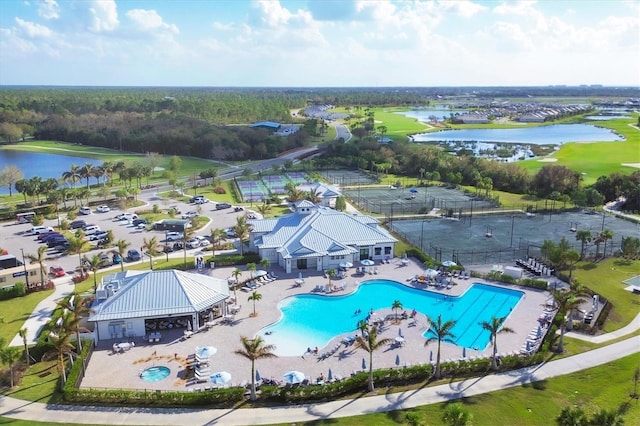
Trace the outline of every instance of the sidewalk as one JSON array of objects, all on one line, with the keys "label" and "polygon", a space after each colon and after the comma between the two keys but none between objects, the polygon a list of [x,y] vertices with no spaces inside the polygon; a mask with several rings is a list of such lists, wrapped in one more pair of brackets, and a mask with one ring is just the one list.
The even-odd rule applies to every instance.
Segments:
[{"label": "sidewalk", "polygon": [[602,348],[554,361],[518,370],[394,394],[386,394],[349,400],[340,400],[323,403],[267,408],[243,409],[196,409],[138,408],[50,405],[0,396],[0,416],[29,421],[42,421],[68,423],[140,425],[195,425],[199,424],[250,425],[301,422],[308,422],[321,419],[336,418],[402,409],[441,402],[524,385],[600,365],[636,353],[640,351],[640,335]]},{"label": "sidewalk", "polygon": [[620,329],[607,333],[595,336],[591,336],[580,333],[572,332],[566,332],[564,337],[569,337],[597,344],[607,342],[627,335],[640,329],[640,312],[627,326]]}]

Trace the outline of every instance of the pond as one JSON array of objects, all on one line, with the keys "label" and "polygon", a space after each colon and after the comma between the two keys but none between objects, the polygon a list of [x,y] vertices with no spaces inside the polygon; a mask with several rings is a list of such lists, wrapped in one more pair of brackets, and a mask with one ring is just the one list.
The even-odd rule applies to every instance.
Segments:
[{"label": "pond", "polygon": [[[5,148],[0,150],[0,170],[8,165],[13,165],[19,168],[26,179],[36,176],[38,176],[44,179],[53,178],[59,179],[65,171],[70,170],[72,164],[79,166],[89,163],[95,166],[101,165],[104,161],[91,158],[80,157],[15,150]],[[5,186],[0,187],[0,194],[8,194],[10,190]],[[95,179],[91,180],[95,183]]]},{"label": "pond", "polygon": [[421,122],[428,122],[432,121],[432,117],[436,117],[437,121],[442,121],[450,118],[451,114],[464,114],[468,112],[468,110],[460,109],[452,109],[444,107],[424,107],[426,108],[415,109],[407,111],[397,112],[400,114],[410,118],[413,118]]},{"label": "pond", "polygon": [[417,134],[412,137],[415,142],[447,142],[452,141],[469,142],[473,141],[497,143],[510,143],[540,145],[559,145],[569,142],[578,142],[582,143],[595,142],[607,142],[624,141],[623,137],[608,129],[603,128],[588,124],[561,124],[555,125],[532,127],[525,127],[510,129],[479,129],[447,130],[430,133]]}]

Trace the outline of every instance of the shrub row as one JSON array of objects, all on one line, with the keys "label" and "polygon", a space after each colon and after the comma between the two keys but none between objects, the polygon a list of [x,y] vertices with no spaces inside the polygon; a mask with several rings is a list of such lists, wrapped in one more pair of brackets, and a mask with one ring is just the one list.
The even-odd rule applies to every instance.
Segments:
[{"label": "shrub row", "polygon": [[254,263],[258,264],[261,260],[259,255],[255,253],[246,253],[242,255],[237,254],[223,255],[219,255],[210,260],[214,261],[216,266],[224,266],[245,265],[248,263]]},{"label": "shrub row", "polygon": [[0,300],[7,300],[19,297],[22,297],[26,295],[26,287],[24,283],[18,281],[13,287],[5,289],[0,289]]}]

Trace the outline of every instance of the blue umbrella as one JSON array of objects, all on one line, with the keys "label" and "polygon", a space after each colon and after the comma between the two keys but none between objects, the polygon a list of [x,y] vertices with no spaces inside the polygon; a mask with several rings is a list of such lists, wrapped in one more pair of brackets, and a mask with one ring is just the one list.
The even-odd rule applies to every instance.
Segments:
[{"label": "blue umbrella", "polygon": [[414,188],[411,188],[409,191],[409,192],[414,193],[418,193],[418,190]]},{"label": "blue umbrella", "polygon": [[209,377],[212,384],[224,384],[228,383],[231,379],[231,374],[225,371],[220,372],[215,373]]},{"label": "blue umbrella", "polygon": [[398,353],[396,356],[395,363],[395,365],[398,366],[400,365],[400,358]]},{"label": "blue umbrella", "polygon": [[215,354],[218,350],[214,347],[210,346],[207,346],[203,347],[198,347],[195,352],[198,357],[203,358],[208,358]]},{"label": "blue umbrella", "polygon": [[327,377],[327,381],[329,381],[329,382],[333,381],[333,376],[332,371],[333,370],[329,369]]},{"label": "blue umbrella", "polygon": [[362,369],[365,370],[366,370],[367,366],[365,358],[363,356],[362,361]]},{"label": "blue umbrella", "polygon": [[260,373],[258,369],[256,369],[255,374],[255,380],[257,381],[261,381],[261,377]]},{"label": "blue umbrella", "polygon": [[291,371],[283,375],[283,379],[285,383],[294,384],[300,383],[305,380],[305,376],[304,373],[296,371]]}]

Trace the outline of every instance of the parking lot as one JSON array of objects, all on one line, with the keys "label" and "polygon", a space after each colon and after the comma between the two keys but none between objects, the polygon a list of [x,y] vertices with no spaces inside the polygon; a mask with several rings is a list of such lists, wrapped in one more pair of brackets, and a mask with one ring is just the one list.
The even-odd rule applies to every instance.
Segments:
[{"label": "parking lot", "polygon": [[[115,220],[116,216],[125,212],[111,205],[111,210],[107,212],[97,212],[94,206],[90,215],[78,215],[77,220],[84,220],[91,225],[97,225],[101,231],[111,230],[114,235],[114,242],[120,239],[124,239],[130,243],[129,247],[142,251],[143,239],[156,237],[161,246],[165,239],[165,232],[137,228],[131,221],[125,220],[121,221]],[[0,247],[21,259],[23,250],[25,256],[37,253],[37,249],[42,245],[36,236],[28,233],[33,224],[17,224],[12,221],[3,223],[0,227]],[[209,222],[195,233],[196,236],[209,236],[211,229],[225,229],[235,225],[237,216],[245,214],[245,211],[237,211],[233,208],[216,210],[216,203],[212,202],[198,205],[170,200],[168,204],[175,206],[183,213],[201,208],[201,216],[209,217]],[[50,266],[60,266],[68,273],[73,273],[78,264],[78,257],[74,255],[67,255],[59,253],[50,247],[46,253],[47,271]],[[143,193],[138,198],[146,204],[125,211],[132,213],[151,209],[153,204],[164,205],[164,201],[153,193]],[[83,254],[89,257],[100,253],[109,252],[115,248],[111,247],[104,249],[95,248]],[[57,227],[59,222],[56,218],[44,221],[43,226]],[[60,214],[60,220],[66,219],[65,214]],[[144,255],[140,261],[149,261]],[[193,253],[198,249],[188,249]]]}]

